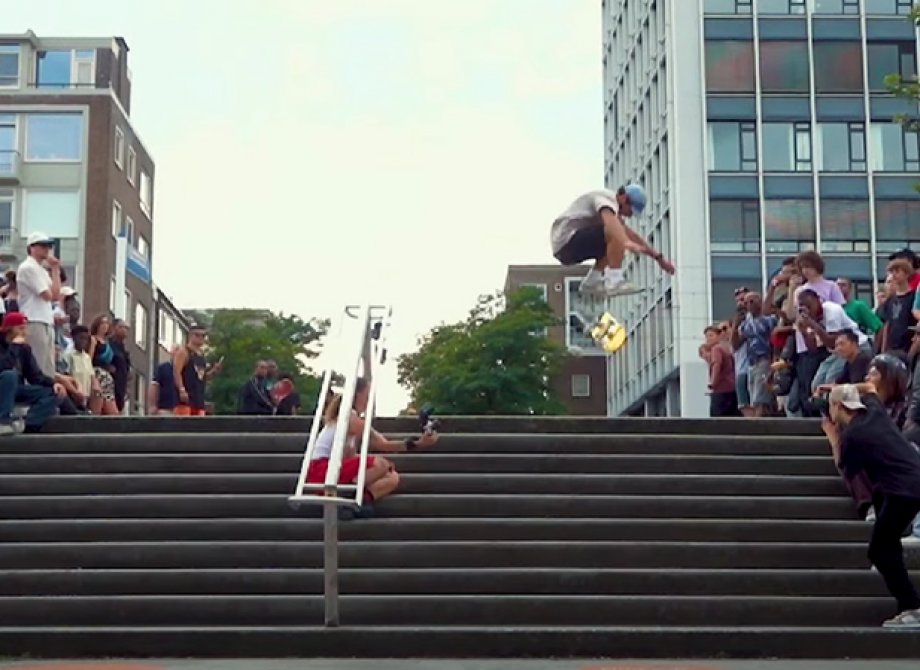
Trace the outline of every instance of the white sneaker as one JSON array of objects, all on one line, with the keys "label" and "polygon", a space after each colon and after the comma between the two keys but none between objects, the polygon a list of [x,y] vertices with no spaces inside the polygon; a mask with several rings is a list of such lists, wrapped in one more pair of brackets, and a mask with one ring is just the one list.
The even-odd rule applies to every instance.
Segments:
[{"label": "white sneaker", "polygon": [[611,297],[634,294],[642,291],[642,289],[624,279],[614,280],[607,279],[604,283],[604,290],[607,296]]},{"label": "white sneaker", "polygon": [[870,508],[864,520],[868,523],[875,523],[876,519],[876,513],[874,508]]},{"label": "white sneaker", "polygon": [[903,612],[895,617],[883,623],[883,628],[890,629],[920,629],[920,610],[912,610]]},{"label": "white sneaker", "polygon": [[0,424],[0,437],[4,437],[11,436],[15,435],[17,432],[11,424]]},{"label": "white sneaker", "polygon": [[603,275],[595,271],[591,271],[581,282],[579,286],[579,292],[586,294],[603,294],[605,290],[605,287]]}]

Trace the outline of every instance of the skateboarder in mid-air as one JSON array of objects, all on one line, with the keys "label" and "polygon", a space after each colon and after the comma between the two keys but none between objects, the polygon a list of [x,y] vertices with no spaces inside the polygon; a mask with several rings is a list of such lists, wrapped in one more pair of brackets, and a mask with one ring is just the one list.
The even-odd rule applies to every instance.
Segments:
[{"label": "skateboarder in mid-air", "polygon": [[595,260],[595,264],[581,283],[579,290],[584,293],[612,296],[632,294],[644,290],[626,281],[622,269],[625,251],[651,256],[664,271],[673,274],[676,267],[638,234],[625,225],[623,219],[642,212],[646,205],[646,195],[643,188],[635,183],[615,190],[594,191],[578,197],[552,224],[551,241],[554,257],[564,265],[576,265],[588,260]]}]

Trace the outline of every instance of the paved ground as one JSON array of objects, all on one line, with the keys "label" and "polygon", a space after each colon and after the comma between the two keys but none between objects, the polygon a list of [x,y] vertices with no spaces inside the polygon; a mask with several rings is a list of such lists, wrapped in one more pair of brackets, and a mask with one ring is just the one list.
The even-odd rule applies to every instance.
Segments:
[{"label": "paved ground", "polygon": [[167,660],[124,661],[46,661],[0,662],[0,670],[11,670],[838,670],[842,668],[850,670],[918,670],[918,661],[734,661],[507,661],[475,660],[453,661],[421,660],[414,661],[388,660],[222,660],[199,661]]}]

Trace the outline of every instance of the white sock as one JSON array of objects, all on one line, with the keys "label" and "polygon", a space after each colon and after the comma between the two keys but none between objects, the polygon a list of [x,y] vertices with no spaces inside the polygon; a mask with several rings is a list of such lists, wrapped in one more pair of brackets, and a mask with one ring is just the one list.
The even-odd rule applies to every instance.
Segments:
[{"label": "white sock", "polygon": [[594,282],[599,280],[603,277],[602,273],[595,268],[591,268],[588,273],[584,279],[584,281],[589,282]]},{"label": "white sock", "polygon": [[624,274],[622,268],[609,268],[609,267],[604,270],[604,275],[605,281],[618,282],[624,280]]}]

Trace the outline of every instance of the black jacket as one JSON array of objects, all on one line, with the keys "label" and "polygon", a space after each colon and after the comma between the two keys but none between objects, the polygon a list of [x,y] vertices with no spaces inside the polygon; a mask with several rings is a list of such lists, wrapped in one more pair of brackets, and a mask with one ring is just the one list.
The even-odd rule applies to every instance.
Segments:
[{"label": "black jacket", "polygon": [[37,386],[53,387],[55,381],[42,372],[28,344],[9,343],[0,335],[0,371],[15,369],[19,373],[20,381]]},{"label": "black jacket", "polygon": [[264,388],[264,384],[263,380],[253,377],[243,386],[240,392],[238,406],[238,412],[242,415],[273,415],[275,410],[268,391]]}]

